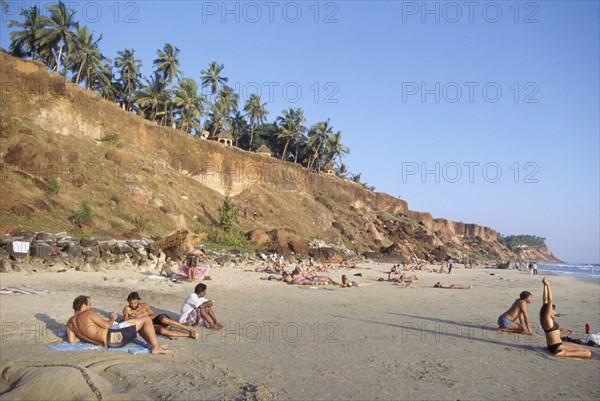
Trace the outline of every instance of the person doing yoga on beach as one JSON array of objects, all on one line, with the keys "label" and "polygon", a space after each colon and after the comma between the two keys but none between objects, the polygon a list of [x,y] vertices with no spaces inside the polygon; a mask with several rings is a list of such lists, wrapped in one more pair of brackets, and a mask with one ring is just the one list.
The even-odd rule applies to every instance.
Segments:
[{"label": "person doing yoga on beach", "polygon": [[[513,333],[525,333],[531,335],[535,335],[531,327],[527,312],[526,305],[533,301],[533,295],[528,291],[522,291],[519,298],[512,305],[509,309],[498,318],[498,330]],[[518,319],[520,323],[514,322]]]},{"label": "person doing yoga on beach", "polygon": [[[140,295],[136,292],[131,292],[127,299],[128,305],[124,307],[123,311],[124,321],[136,318],[145,317],[149,317],[152,321],[156,333],[168,337],[189,337],[194,339],[198,339],[198,334],[193,330],[172,319],[167,314],[156,314],[152,309],[149,304],[140,302]],[[183,330],[185,332],[167,329],[167,326]]]},{"label": "person doing yoga on beach", "polygon": [[555,313],[555,306],[553,303],[550,287],[548,280],[544,277],[542,281],[543,285],[543,305],[540,310],[540,322],[543,330],[544,330],[549,351],[558,357],[572,357],[587,358],[591,356],[591,352],[575,344],[561,342],[559,324],[554,319]]}]

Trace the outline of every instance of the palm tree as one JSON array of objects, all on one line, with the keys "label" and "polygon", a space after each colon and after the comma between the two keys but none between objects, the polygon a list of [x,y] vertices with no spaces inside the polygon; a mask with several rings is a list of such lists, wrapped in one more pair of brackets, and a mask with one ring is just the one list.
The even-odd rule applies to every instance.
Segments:
[{"label": "palm tree", "polygon": [[101,54],[99,49],[98,44],[102,38],[102,34],[98,39],[94,41],[93,34],[89,32],[87,26],[77,28],[77,30],[73,35],[73,51],[70,55],[69,60],[70,68],[75,75],[74,80],[75,84],[79,84],[82,73],[86,83],[86,88],[90,88],[93,79],[100,74],[100,70],[103,62],[109,60]]},{"label": "palm tree", "polygon": [[238,105],[239,95],[235,93],[231,87],[225,85],[221,90],[218,95],[216,99],[216,103],[222,102],[228,111],[227,116],[228,118],[232,114],[238,109]]},{"label": "palm tree", "polygon": [[307,166],[310,171],[313,168],[315,163],[317,163],[319,171],[324,162],[323,156],[325,155],[327,146],[327,141],[330,135],[332,135],[332,128],[330,124],[330,119],[324,122],[317,122],[310,130],[308,136],[308,145],[313,154]]},{"label": "palm tree", "polygon": [[98,73],[92,80],[90,85],[91,89],[97,92],[104,98],[115,102],[120,91],[119,83],[115,81],[114,73],[110,64],[104,63],[100,67]]},{"label": "palm tree", "polygon": [[249,98],[246,102],[244,106],[244,110],[250,122],[251,126],[251,134],[249,146],[248,150],[251,151],[252,147],[254,131],[257,125],[262,123],[266,121],[266,117],[269,113],[266,109],[266,103],[261,104],[261,100],[259,96],[255,94],[251,94]]},{"label": "palm tree", "polygon": [[346,178],[348,176],[349,172],[348,166],[346,164],[342,163],[340,163],[340,164],[336,170],[337,175],[342,178]]},{"label": "palm tree", "polygon": [[200,71],[200,76],[202,88],[210,87],[211,91],[211,97],[217,93],[218,87],[219,84],[223,84],[228,81],[228,78],[221,76],[221,73],[224,68],[224,64],[218,64],[215,60],[209,63],[208,69]]},{"label": "palm tree", "polygon": [[240,138],[242,138],[247,131],[248,127],[248,123],[244,117],[240,112],[241,111],[236,110],[235,114],[230,118],[229,124],[231,128],[231,134],[235,141],[235,146],[238,147],[238,142]]},{"label": "palm tree", "polygon": [[123,89],[122,94],[122,107],[126,110],[131,110],[132,105],[131,100],[136,91],[141,85],[141,75],[140,71],[141,65],[141,61],[135,58],[133,49],[126,49],[123,51],[118,51],[114,63],[115,67],[120,69],[120,82]]},{"label": "palm tree", "polygon": [[218,131],[222,128],[227,130],[229,123],[229,109],[227,104],[223,102],[217,102],[211,107],[211,112],[209,116],[208,126],[212,137],[214,137]]},{"label": "palm tree", "polygon": [[303,111],[301,108],[295,109],[291,108],[288,110],[283,110],[283,116],[278,117],[277,120],[279,123],[278,129],[279,129],[278,139],[285,139],[286,141],[282,155],[282,160],[286,159],[288,155],[287,151],[290,141],[296,141],[299,143],[298,139],[306,129],[302,124],[306,121],[303,115]]},{"label": "palm tree", "polygon": [[[45,48],[55,55],[55,64],[56,72],[58,73],[63,59],[67,59],[71,52],[72,46],[72,40],[73,30],[79,27],[78,22],[74,20],[75,11],[70,11],[62,1],[58,1],[60,3],[51,5],[47,8],[50,13],[50,18],[44,17],[44,24],[49,25],[41,30],[39,43],[41,48]],[[62,74],[66,74],[66,66],[64,64]],[[63,57],[63,49],[66,48],[65,56]]]},{"label": "palm tree", "polygon": [[135,101],[141,109],[145,117],[155,122],[158,116],[162,115],[161,123],[164,122],[168,97],[167,86],[162,74],[155,72],[153,76],[150,79],[146,78],[146,85],[142,87],[135,97]]},{"label": "palm tree", "polygon": [[15,26],[22,29],[12,31],[9,36],[11,42],[9,47],[10,51],[14,56],[21,57],[29,57],[35,60],[39,57],[39,39],[41,31],[44,26],[44,18],[40,13],[39,9],[37,5],[27,9],[22,9],[20,14],[22,18],[23,22],[12,20],[8,21],[7,25],[9,28]]},{"label": "palm tree", "polygon": [[174,78],[179,78],[181,72],[178,68],[180,64],[178,56],[180,50],[172,45],[168,43],[164,45],[163,50],[157,50],[157,57],[153,63],[156,68],[156,71],[160,73],[168,86],[169,97],[168,104],[170,111],[169,124],[173,118],[173,112],[170,100],[172,90],[172,86]]},{"label": "palm tree", "polygon": [[336,159],[338,159],[341,164],[343,156],[350,153],[350,149],[346,146],[341,143],[341,132],[337,132],[337,133],[330,135],[327,140],[327,157],[324,163],[330,163]]},{"label": "palm tree", "polygon": [[177,127],[185,131],[191,133],[192,128],[199,132],[201,128],[199,119],[203,111],[203,104],[204,100],[202,96],[198,94],[198,88],[197,83],[193,80],[188,78],[179,79],[179,88],[176,89],[172,101],[176,108],[176,113],[180,116],[177,120]]}]

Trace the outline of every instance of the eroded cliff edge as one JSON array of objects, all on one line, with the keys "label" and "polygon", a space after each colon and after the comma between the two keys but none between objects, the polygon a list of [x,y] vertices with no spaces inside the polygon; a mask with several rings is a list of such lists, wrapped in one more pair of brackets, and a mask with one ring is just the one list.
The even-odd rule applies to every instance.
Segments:
[{"label": "eroded cliff edge", "polygon": [[[382,193],[368,191],[358,184],[332,176],[310,173],[301,166],[196,138],[177,130],[160,126],[123,110],[118,106],[47,71],[42,64],[0,54],[1,100],[0,150],[3,188],[0,207],[0,230],[4,233],[17,229],[59,231],[79,231],[70,218],[83,199],[88,200],[96,215],[81,227],[85,233],[111,237],[143,235],[163,235],[174,230],[182,215],[192,231],[203,231],[218,224],[218,209],[225,195],[231,196],[242,210],[257,211],[258,219],[240,218],[237,223],[240,230],[279,230],[292,239],[319,239],[340,244],[359,252],[386,252],[411,260],[414,254],[421,259],[440,260],[450,253],[454,258],[512,260],[518,256],[497,241],[497,232],[491,228],[433,217],[428,213],[409,210],[407,202]],[[45,196],[48,179],[55,177],[62,189],[52,197]],[[559,261],[546,249],[537,254],[545,260]],[[114,141],[102,141],[108,134],[116,134]]]}]

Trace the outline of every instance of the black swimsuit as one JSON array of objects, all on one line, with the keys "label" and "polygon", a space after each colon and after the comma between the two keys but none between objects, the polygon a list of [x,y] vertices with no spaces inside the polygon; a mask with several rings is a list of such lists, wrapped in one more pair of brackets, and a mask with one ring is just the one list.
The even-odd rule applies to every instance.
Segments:
[{"label": "black swimsuit", "polygon": [[[562,344],[562,342],[561,342],[550,345],[548,345],[548,349],[551,353],[555,354],[557,350]],[[547,329],[544,329],[544,332],[547,333],[557,330],[559,330],[559,326],[557,322],[555,320],[551,328]]]},{"label": "black swimsuit", "polygon": [[555,320],[553,326],[549,329],[544,329],[545,334],[546,333],[551,332],[557,330],[559,330],[559,326],[557,322]]}]

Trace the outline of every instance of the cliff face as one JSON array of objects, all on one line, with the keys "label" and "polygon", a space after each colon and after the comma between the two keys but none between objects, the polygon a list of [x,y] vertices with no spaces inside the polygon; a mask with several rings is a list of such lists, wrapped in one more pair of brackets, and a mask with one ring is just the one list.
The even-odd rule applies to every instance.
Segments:
[{"label": "cliff face", "polygon": [[[47,71],[43,65],[0,54],[2,88],[0,103],[2,113],[1,138],[2,177],[5,188],[0,207],[2,232],[18,229],[51,230],[78,230],[70,219],[82,199],[88,200],[97,215],[83,231],[116,236],[123,234],[163,235],[176,228],[175,219],[182,214],[192,230],[201,231],[218,224],[218,209],[224,195],[232,196],[242,211],[245,207],[250,215],[257,210],[258,220],[240,217],[238,225],[241,230],[278,228],[294,237],[309,239],[317,238],[342,244],[357,251],[377,251],[394,243],[399,244],[397,253],[404,255],[416,254],[423,258],[439,258],[447,253],[457,258],[475,254],[479,258],[514,259],[515,255],[496,241],[496,232],[491,228],[434,218],[430,214],[409,210],[407,202],[383,193],[370,192],[355,183],[328,175],[309,173],[299,165],[261,156],[235,148],[227,148],[213,141],[201,140],[184,133],[143,119]],[[58,178],[61,189],[55,196],[44,195],[49,178]]]},{"label": "cliff face", "polygon": [[543,261],[551,263],[565,263],[553,255],[551,251],[545,246],[522,246],[518,254],[521,260],[526,261]]}]

